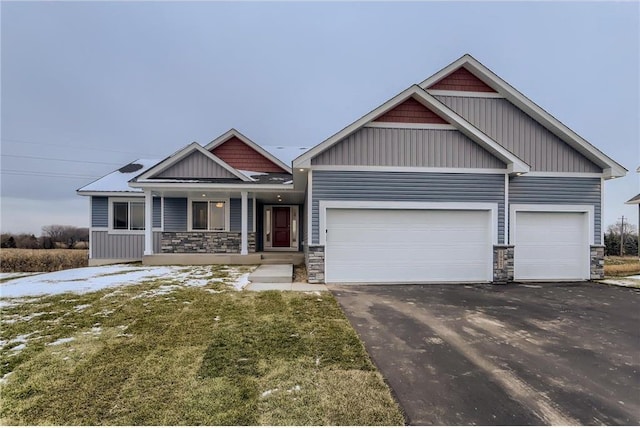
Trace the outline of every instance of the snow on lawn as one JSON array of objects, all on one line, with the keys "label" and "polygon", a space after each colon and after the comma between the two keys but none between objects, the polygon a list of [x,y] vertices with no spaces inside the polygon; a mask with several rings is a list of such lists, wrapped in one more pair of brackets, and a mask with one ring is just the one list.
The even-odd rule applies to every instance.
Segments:
[{"label": "snow on lawn", "polygon": [[[201,287],[214,282],[227,282],[237,290],[241,290],[247,283],[246,275],[241,271],[233,267],[222,268],[209,266],[165,266],[157,267],[122,265],[117,265],[72,269],[7,280],[0,284],[0,297],[4,299],[65,293],[69,292],[82,293],[97,291],[105,288],[131,285],[144,281],[159,279],[176,281],[176,287],[185,286],[192,286]],[[228,278],[215,278],[216,269],[226,273]],[[76,311],[85,309],[77,307]],[[168,292],[165,285],[164,293]]]}]

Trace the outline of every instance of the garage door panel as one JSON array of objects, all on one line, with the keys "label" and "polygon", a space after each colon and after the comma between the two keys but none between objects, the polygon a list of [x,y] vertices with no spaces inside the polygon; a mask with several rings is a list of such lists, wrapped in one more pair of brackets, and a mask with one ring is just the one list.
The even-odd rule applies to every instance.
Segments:
[{"label": "garage door panel", "polygon": [[516,220],[514,250],[514,275],[516,280],[567,280],[588,279],[588,260],[589,256],[588,233],[588,227],[586,221],[586,213],[576,212],[516,212]]},{"label": "garage door panel", "polygon": [[490,216],[488,211],[400,210],[376,209],[327,209],[326,263],[326,282],[368,282],[373,283],[434,282],[453,281],[462,282],[490,280],[491,247]]}]

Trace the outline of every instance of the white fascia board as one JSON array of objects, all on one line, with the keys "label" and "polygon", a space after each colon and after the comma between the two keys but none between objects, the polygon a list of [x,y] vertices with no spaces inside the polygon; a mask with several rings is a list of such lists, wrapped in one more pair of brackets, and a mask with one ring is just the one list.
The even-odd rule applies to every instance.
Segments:
[{"label": "white fascia board", "polygon": [[234,136],[280,167],[290,174],[292,173],[291,167],[287,166],[285,163],[241,133],[234,128],[233,128],[212,141],[204,147],[205,150],[210,151],[228,140]]},{"label": "white fascia board", "polygon": [[271,191],[276,190],[281,191],[294,190],[294,184],[262,184],[240,183],[236,184],[222,183],[204,183],[200,182],[186,183],[176,183],[152,181],[141,181],[129,184],[132,187],[143,189],[170,190],[180,189],[187,191],[196,191],[208,189],[241,191],[245,190],[254,192],[265,191]]},{"label": "white fascia board", "polygon": [[494,92],[478,92],[470,91],[448,90],[441,90],[425,89],[429,94],[436,96],[454,96],[458,97],[479,98],[496,98],[501,99],[505,98],[502,94]]},{"label": "white fascia board", "polygon": [[530,171],[530,167],[523,161],[481,131],[420,87],[415,86],[416,90],[414,95],[427,107],[433,110],[457,128],[461,132],[496,157],[507,164],[509,172],[514,173],[525,173]]},{"label": "white fascia board", "polygon": [[452,125],[446,124],[434,124],[412,123],[390,122],[371,122],[364,125],[363,127],[374,128],[381,128],[404,129],[409,129],[432,130],[453,130],[457,129]]},{"label": "white fascia board", "polygon": [[541,124],[580,153],[604,169],[605,179],[620,177],[626,175],[626,168],[614,161],[543,109],[470,55],[465,55],[419,84],[424,90],[453,71],[462,66],[472,73],[479,79],[495,90],[501,95]]},{"label": "white fascia board", "polygon": [[147,180],[178,162],[195,151],[199,152],[229,172],[243,181],[254,181],[249,177],[248,177],[229,165],[221,159],[211,153],[195,142],[193,142],[142,174],[130,181],[130,183]]},{"label": "white fascia board", "polygon": [[386,111],[391,109],[405,100],[416,92],[417,87],[413,85],[392,98],[373,110],[363,116],[340,131],[293,160],[293,168],[307,168],[311,166],[311,159],[341,140],[359,129]]},{"label": "white fascia board", "polygon": [[510,172],[506,169],[494,168],[464,168],[442,167],[424,167],[390,166],[378,166],[356,165],[315,165],[308,169],[312,171],[350,171],[381,172],[408,172],[431,173],[486,174],[507,174]]},{"label": "white fascia board", "polygon": [[79,190],[75,192],[81,196],[94,196],[117,197],[143,197],[144,195],[141,190],[132,189],[131,191],[120,191],[116,192],[104,191],[81,191]]}]

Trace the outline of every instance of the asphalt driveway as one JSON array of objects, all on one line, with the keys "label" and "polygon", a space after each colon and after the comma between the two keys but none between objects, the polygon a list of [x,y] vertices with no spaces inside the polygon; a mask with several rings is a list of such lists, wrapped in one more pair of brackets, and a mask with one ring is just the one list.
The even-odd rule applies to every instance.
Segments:
[{"label": "asphalt driveway", "polygon": [[485,285],[419,285],[393,286],[333,285],[329,287],[339,302],[404,409],[409,423],[417,425],[601,425],[640,425],[640,291],[592,283],[558,283],[497,286]]}]

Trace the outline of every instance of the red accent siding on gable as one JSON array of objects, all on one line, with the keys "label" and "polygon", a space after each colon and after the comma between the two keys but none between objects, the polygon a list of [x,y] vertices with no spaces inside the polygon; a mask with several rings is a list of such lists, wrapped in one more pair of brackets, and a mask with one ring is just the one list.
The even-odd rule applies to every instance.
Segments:
[{"label": "red accent siding on gable", "polygon": [[464,91],[473,92],[487,92],[496,93],[496,91],[483,82],[469,71],[462,67],[461,67],[441,79],[427,89],[440,90]]},{"label": "red accent siding on gable", "polygon": [[411,97],[400,104],[373,120],[379,122],[420,123],[447,124],[447,122],[443,119],[416,100]]},{"label": "red accent siding on gable", "polygon": [[283,173],[287,173],[283,169],[246,144],[236,137],[233,136],[210,151],[235,169],[260,172]]}]

